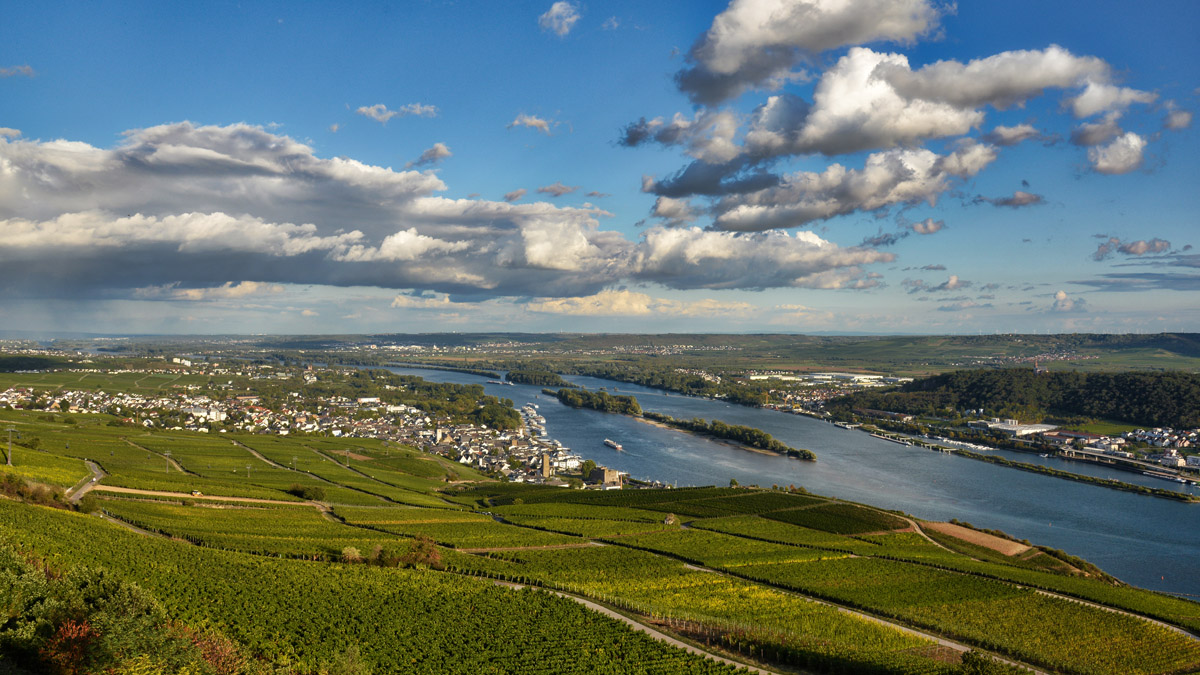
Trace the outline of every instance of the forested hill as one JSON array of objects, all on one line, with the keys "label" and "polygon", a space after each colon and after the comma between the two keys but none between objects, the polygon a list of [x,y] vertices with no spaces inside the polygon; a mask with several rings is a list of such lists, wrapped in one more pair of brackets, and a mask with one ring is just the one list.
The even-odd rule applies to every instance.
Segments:
[{"label": "forested hill", "polygon": [[1200,375],[1185,373],[1077,373],[1071,372],[1037,373],[1029,369],[997,369],[956,371],[914,381],[893,392],[862,392],[831,401],[827,406],[832,409],[869,408],[916,414],[943,415],[951,410],[983,409],[989,416],[1012,417],[1026,421],[1039,420],[1049,416],[1118,420],[1137,425],[1185,428],[1200,427]]}]

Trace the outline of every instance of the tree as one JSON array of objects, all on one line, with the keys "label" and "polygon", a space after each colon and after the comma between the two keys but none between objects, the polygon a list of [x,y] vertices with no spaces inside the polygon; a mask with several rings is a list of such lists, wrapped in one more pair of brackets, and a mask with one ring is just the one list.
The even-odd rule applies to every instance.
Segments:
[{"label": "tree", "polygon": [[730,481],[729,486],[732,487],[737,487],[739,486],[739,482],[735,478],[731,478]]},{"label": "tree", "polygon": [[360,552],[356,547],[351,546],[347,546],[342,549],[342,560],[347,563],[357,563],[362,562],[363,559]]},{"label": "tree", "polygon": [[588,459],[583,462],[581,466],[581,473],[585,478],[591,474],[597,467],[596,463],[592,460]]}]

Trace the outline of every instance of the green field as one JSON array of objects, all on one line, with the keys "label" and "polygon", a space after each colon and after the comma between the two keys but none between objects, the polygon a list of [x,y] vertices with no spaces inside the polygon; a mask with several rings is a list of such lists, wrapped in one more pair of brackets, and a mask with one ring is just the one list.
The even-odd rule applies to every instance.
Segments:
[{"label": "green field", "polygon": [[[219,630],[261,665],[313,675],[354,648],[379,672],[726,672],[725,667],[661,643],[550,593],[497,587],[496,581],[555,590],[597,602],[711,650],[776,668],[835,673],[965,673],[960,648],[975,649],[1054,673],[1086,675],[1171,675],[1200,669],[1200,604],[1069,573],[1074,568],[1039,552],[1015,559],[925,531],[893,513],[814,495],[745,488],[589,491],[500,483],[463,483],[479,475],[439,458],[370,440],[169,432],[63,422],[60,417],[8,411],[0,415],[38,448],[17,447],[16,474],[66,488],[87,475],[82,458],[97,461],[109,474],[100,484],[169,492],[167,498],[96,491],[89,498],[114,521],[0,499],[0,541],[56,567],[99,566],[152,592],[175,621]],[[323,489],[320,503],[306,503],[287,491],[294,486]],[[957,642],[962,648],[943,647],[897,627],[915,628]],[[1140,617],[1150,617],[1192,631],[1188,636]],[[223,497],[218,502],[196,498],[192,490]],[[139,535],[117,526],[123,522],[152,534]],[[1042,590],[1103,605],[1096,608]],[[843,610],[883,618],[889,626]]]}]

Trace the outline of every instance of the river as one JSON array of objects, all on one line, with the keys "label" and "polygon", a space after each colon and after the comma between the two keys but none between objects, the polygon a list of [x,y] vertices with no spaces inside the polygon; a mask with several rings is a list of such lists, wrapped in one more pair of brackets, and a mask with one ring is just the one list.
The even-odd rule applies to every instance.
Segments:
[{"label": "river", "polygon": [[[588,459],[643,479],[654,479],[677,485],[725,485],[733,478],[743,485],[800,485],[810,492],[902,511],[929,520],[957,519],[1081,556],[1129,584],[1200,598],[1200,506],[1059,479],[876,439],[863,432],[843,429],[810,417],[692,397],[601,379],[571,376],[565,379],[594,391],[602,387],[613,393],[636,396],[644,409],[686,419],[700,417],[761,428],[789,446],[811,449],[819,458],[815,463],[747,451],[710,439],[657,427],[630,417],[567,407],[535,386],[486,384],[487,378],[456,372],[409,368],[389,368],[393,372],[423,377],[432,381],[484,385],[488,394],[511,399],[517,407],[535,402],[546,419],[547,434]],[[1127,472],[1021,453],[1002,452],[1012,459],[1050,465],[1060,469],[1170,489],[1174,484]],[[602,444],[606,437],[624,445],[623,453]]]}]

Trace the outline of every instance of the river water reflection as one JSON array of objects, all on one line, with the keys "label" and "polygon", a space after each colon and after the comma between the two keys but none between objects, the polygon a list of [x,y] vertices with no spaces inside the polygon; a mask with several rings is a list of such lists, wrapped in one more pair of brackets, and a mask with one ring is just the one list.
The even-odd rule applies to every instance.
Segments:
[{"label": "river water reflection", "polygon": [[[392,367],[393,372],[420,376],[433,381],[484,385],[489,394],[510,399],[518,406],[536,402],[547,421],[547,433],[584,457],[637,477],[681,485],[725,485],[733,478],[743,485],[799,485],[815,493],[901,510],[923,519],[944,520],[956,518],[1085,557],[1116,577],[1141,587],[1200,596],[1200,505],[1138,495],[1040,475],[876,439],[863,432],[847,430],[808,417],[668,393],[639,386],[586,377],[565,378],[594,391],[602,387],[613,393],[636,395],[643,408],[681,418],[700,417],[761,428],[789,446],[808,448],[819,456],[815,463],[746,451],[716,441],[661,428],[625,416],[568,408],[535,386],[486,384],[486,378],[456,372]],[[1168,488],[1173,484],[1134,474],[1020,453],[1002,453],[1017,460],[1044,463],[1066,470]],[[622,443],[626,451],[618,452],[603,445],[605,437]]]}]

